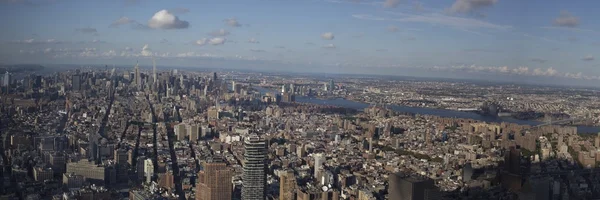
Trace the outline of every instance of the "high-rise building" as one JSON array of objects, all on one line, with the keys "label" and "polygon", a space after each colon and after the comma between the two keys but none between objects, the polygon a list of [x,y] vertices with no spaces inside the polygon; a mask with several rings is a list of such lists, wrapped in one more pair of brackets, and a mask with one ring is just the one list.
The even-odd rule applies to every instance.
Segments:
[{"label": "high-rise building", "polygon": [[227,166],[225,162],[210,160],[203,163],[203,171],[199,172],[198,177],[198,182],[196,190],[196,200],[230,200],[232,197],[233,184],[232,183],[233,170]]},{"label": "high-rise building", "polygon": [[320,177],[322,173],[323,169],[323,164],[325,161],[325,157],[323,154],[319,153],[313,155],[315,163],[314,164],[314,177],[316,180],[320,180]]},{"label": "high-rise building", "polygon": [[329,90],[334,90],[335,88],[334,81],[331,79],[329,82]]},{"label": "high-rise building", "polygon": [[53,172],[52,168],[48,168],[36,167],[34,169],[34,179],[37,181],[42,182],[45,180],[49,180],[53,178]]},{"label": "high-rise building", "polygon": [[139,66],[137,62],[134,68],[135,77],[134,78],[134,84],[137,86],[135,87],[141,88],[142,82],[142,80],[139,67]]},{"label": "high-rise building", "polygon": [[108,179],[110,171],[110,166],[104,166],[98,165],[85,159],[83,159],[78,162],[67,163],[67,174],[71,174],[71,173],[83,176],[87,181],[93,184],[100,185],[105,185],[110,184],[110,178]]},{"label": "high-rise building", "polygon": [[434,184],[433,180],[419,177],[411,176],[404,176],[400,173],[398,173],[389,175],[389,186],[388,191],[390,199],[399,200],[416,200],[435,199],[435,197],[439,197],[437,190]]},{"label": "high-rise building", "polygon": [[152,159],[148,158],[149,159],[144,160],[144,174],[146,178],[146,182],[149,183],[151,182],[154,175],[154,168]]},{"label": "high-rise building", "polygon": [[11,76],[9,72],[7,70],[3,79],[3,86],[8,87],[10,85],[11,81]]},{"label": "high-rise building", "polygon": [[188,137],[189,136],[189,141],[197,141],[199,138],[199,131],[200,133],[199,126],[196,124],[191,124],[186,127]]},{"label": "high-rise building", "polygon": [[186,125],[185,123],[181,123],[174,126],[174,132],[178,140],[180,141],[185,139],[187,135],[186,136],[187,132],[186,129]]},{"label": "high-rise building", "polygon": [[72,85],[72,89],[76,91],[78,91],[82,89],[81,84],[81,75],[80,75],[77,74],[72,76],[72,81],[71,79],[72,83],[71,83]]},{"label": "high-rise building", "polygon": [[280,177],[280,195],[279,199],[282,200],[293,200],[295,196],[294,190],[295,184],[296,186],[296,181],[294,173],[291,169],[279,175],[281,176]]},{"label": "high-rise building", "polygon": [[213,81],[217,81],[217,73],[215,72],[213,72]]},{"label": "high-rise building", "polygon": [[261,137],[254,133],[248,137],[244,140],[245,154],[244,152],[243,174],[242,181],[243,181],[241,194],[242,196],[242,200],[265,200],[266,194],[266,167],[267,147],[265,141],[260,138]]}]

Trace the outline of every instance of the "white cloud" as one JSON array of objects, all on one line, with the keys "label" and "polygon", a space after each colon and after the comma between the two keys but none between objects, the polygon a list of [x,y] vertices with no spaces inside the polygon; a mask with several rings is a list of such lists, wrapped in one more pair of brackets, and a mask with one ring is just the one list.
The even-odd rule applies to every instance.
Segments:
[{"label": "white cloud", "polygon": [[166,10],[161,10],[157,12],[153,15],[153,16],[148,22],[148,27],[155,29],[184,29],[189,27],[189,22],[181,20],[176,16]]},{"label": "white cloud", "polygon": [[141,54],[141,56],[146,56],[144,57],[152,56],[153,54],[148,44],[145,44],[142,49]]},{"label": "white cloud", "polygon": [[234,27],[239,27],[242,25],[236,20],[238,19],[232,18],[228,19],[226,19],[224,20],[227,25]]},{"label": "white cloud", "polygon": [[125,51],[129,51],[129,52],[133,51],[133,48],[129,47],[125,47]]},{"label": "white cloud", "polygon": [[32,44],[30,45],[39,44],[60,44],[65,43],[67,42],[56,40],[56,39],[38,40],[32,38],[30,39],[21,40],[11,41],[7,43],[20,44]]},{"label": "white cloud", "polygon": [[327,40],[333,40],[335,36],[334,35],[332,32],[328,32],[321,34],[321,38]]},{"label": "white cloud", "polygon": [[370,15],[362,14],[356,14],[352,15],[354,18],[366,20],[385,21],[410,22],[416,22],[441,25],[448,26],[461,29],[474,28],[483,28],[500,30],[504,30],[511,29],[511,26],[501,25],[494,24],[487,22],[475,19],[459,17],[443,15],[434,13],[421,15],[408,14],[402,13],[397,13],[395,12],[390,14],[401,16],[401,18],[389,18]]},{"label": "white cloud", "polygon": [[488,7],[494,5],[499,0],[456,0],[453,5],[449,8],[449,11],[453,13],[468,13],[473,11],[484,7]]},{"label": "white cloud", "polygon": [[397,7],[399,5],[400,1],[401,0],[385,0],[384,5],[384,7],[393,8]]},{"label": "white cloud", "polygon": [[588,55],[584,57],[583,56],[582,60],[587,61],[591,61],[595,60],[595,57],[591,55]]},{"label": "white cloud", "polygon": [[226,39],[221,37],[217,37],[209,39],[208,43],[212,45],[223,45],[225,43]]},{"label": "white cloud", "polygon": [[570,13],[566,11],[561,11],[559,17],[554,20],[553,24],[556,26],[562,27],[566,27],[573,28],[578,26],[580,22],[579,18],[574,16]]},{"label": "white cloud", "polygon": [[252,38],[248,40],[248,43],[259,43],[259,41],[258,41],[254,38]]},{"label": "white cloud", "polygon": [[230,32],[224,29],[218,29],[220,30],[216,30],[210,33],[209,34],[213,36],[225,36],[230,34]]},{"label": "white cloud", "polygon": [[328,45],[324,45],[323,48],[330,49],[334,49],[337,47],[333,44],[326,44]]},{"label": "white cloud", "polygon": [[207,38],[203,38],[201,39],[200,39],[196,41],[195,42],[196,45],[202,46],[206,44],[208,40]]}]

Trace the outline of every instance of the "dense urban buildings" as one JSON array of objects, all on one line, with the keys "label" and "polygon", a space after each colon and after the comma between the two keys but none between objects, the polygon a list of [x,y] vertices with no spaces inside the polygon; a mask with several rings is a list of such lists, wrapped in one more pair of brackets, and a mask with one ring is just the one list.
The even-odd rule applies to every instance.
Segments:
[{"label": "dense urban buildings", "polygon": [[[1,96],[0,118],[2,177],[0,192],[2,198],[36,198],[40,195],[56,198],[103,198],[107,195],[114,199],[262,199],[317,199],[330,200],[353,199],[366,200],[395,199],[588,199],[600,194],[600,177],[596,169],[600,160],[600,128],[596,127],[600,110],[594,106],[600,91],[588,89],[523,86],[509,85],[485,86],[474,83],[452,83],[452,93],[444,81],[428,81],[380,80],[376,77],[360,78],[319,77],[242,72],[224,72],[165,69],[143,66],[129,66],[112,69],[86,67],[40,75],[10,73],[11,94]],[[488,96],[468,96],[481,91],[489,92]],[[538,118],[526,119],[526,112]],[[570,94],[580,94],[576,100]]]}]

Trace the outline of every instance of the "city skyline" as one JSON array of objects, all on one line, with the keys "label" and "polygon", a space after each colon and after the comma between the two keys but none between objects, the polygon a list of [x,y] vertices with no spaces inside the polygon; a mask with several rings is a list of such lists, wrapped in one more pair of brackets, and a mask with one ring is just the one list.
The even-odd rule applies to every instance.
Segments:
[{"label": "city skyline", "polygon": [[69,1],[17,1],[2,2],[2,26],[7,28],[1,36],[0,61],[5,64],[33,63],[40,64],[102,64],[132,65],[138,59],[141,65],[150,66],[153,57],[160,63],[172,66],[217,67],[308,72],[312,71],[431,76],[452,76],[449,74],[468,74],[463,76],[475,76],[480,73],[504,77],[538,76],[549,81],[558,78],[598,81],[600,76],[594,53],[598,49],[600,41],[594,38],[600,32],[600,25],[592,20],[596,15],[591,9],[599,2],[587,1],[574,2],[542,1],[521,2],[492,0],[420,1],[367,1],[328,0],[272,2],[258,1],[218,1],[200,2],[186,1],[164,2],[138,1],[83,2]]}]

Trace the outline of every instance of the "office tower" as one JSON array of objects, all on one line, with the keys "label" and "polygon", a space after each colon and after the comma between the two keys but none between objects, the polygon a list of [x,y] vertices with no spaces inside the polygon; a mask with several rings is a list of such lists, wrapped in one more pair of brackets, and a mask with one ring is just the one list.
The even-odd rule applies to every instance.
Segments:
[{"label": "office tower", "polygon": [[292,84],[290,84],[290,88],[289,92],[292,94],[295,94],[295,86],[292,82]]},{"label": "office tower", "polygon": [[412,176],[404,177],[400,173],[396,173],[389,176],[389,186],[388,191],[390,199],[399,200],[413,200],[438,199],[441,197],[435,186],[433,180],[419,177]]},{"label": "office tower", "polygon": [[260,138],[257,134],[253,133],[248,137],[244,140],[245,151],[244,155],[243,174],[242,181],[243,179],[242,196],[242,200],[265,200],[266,192],[266,159],[267,147],[265,141]]},{"label": "office tower", "polygon": [[53,168],[54,172],[60,173],[64,173],[66,170],[66,161],[65,157],[63,153],[55,152],[49,154],[50,158],[51,159],[49,159],[51,167]]},{"label": "office tower", "polygon": [[189,141],[197,141],[199,138],[199,126],[195,124],[191,124],[186,127],[188,137],[189,136]]},{"label": "office tower", "polygon": [[8,87],[10,85],[11,81],[11,76],[9,72],[7,70],[3,79],[3,86]]},{"label": "office tower", "polygon": [[280,185],[279,200],[293,200],[294,198],[294,188],[296,184],[296,181],[294,173],[292,170],[287,170],[287,171],[281,174],[280,177]]},{"label": "office tower", "polygon": [[235,89],[236,84],[235,81],[233,81],[231,82],[232,86],[232,91],[234,91],[235,93],[236,87]]},{"label": "office tower", "polygon": [[52,168],[48,168],[36,167],[34,169],[34,180],[39,182],[43,182],[43,181],[52,179],[53,177],[53,170]]},{"label": "office tower", "polygon": [[155,60],[153,57],[153,86],[156,86],[158,82],[157,80],[157,76],[156,67]]},{"label": "office tower", "polygon": [[138,63],[136,61],[136,64],[134,68],[134,74],[135,72],[134,79],[134,84],[137,86],[135,87],[141,88],[141,85],[142,83],[140,71]]},{"label": "office tower", "polygon": [[217,81],[217,73],[215,72],[213,72],[213,81]]},{"label": "office tower", "polygon": [[329,89],[333,91],[335,88],[334,81],[331,79],[329,82]]},{"label": "office tower", "polygon": [[154,168],[153,164],[152,159],[148,158],[149,159],[144,160],[144,173],[146,178],[146,182],[151,184],[154,173]]},{"label": "office tower", "polygon": [[283,84],[281,88],[281,92],[282,94],[287,92],[287,89],[285,84]]},{"label": "office tower", "polygon": [[233,170],[227,166],[225,162],[220,161],[210,160],[203,164],[204,170],[199,173],[198,177],[198,182],[196,192],[196,200],[230,200],[232,197],[233,184],[232,183]]},{"label": "office tower", "polygon": [[315,163],[314,164],[314,177],[316,180],[320,180],[320,176],[322,173],[323,169],[323,164],[325,161],[325,157],[323,154],[319,153],[313,155]]},{"label": "office tower", "polygon": [[174,132],[177,138],[177,140],[181,141],[185,139],[186,139],[186,132],[187,134],[186,128],[186,124],[182,123],[181,123],[174,126]]},{"label": "office tower", "polygon": [[73,75],[72,78],[72,89],[76,91],[78,91],[82,89],[81,84],[81,76],[79,75]]}]

